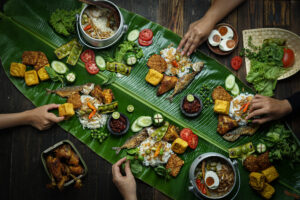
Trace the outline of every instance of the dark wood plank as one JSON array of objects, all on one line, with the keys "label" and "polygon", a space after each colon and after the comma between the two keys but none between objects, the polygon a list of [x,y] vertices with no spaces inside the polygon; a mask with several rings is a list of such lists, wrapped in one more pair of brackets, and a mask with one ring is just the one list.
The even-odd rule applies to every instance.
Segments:
[{"label": "dark wood plank", "polygon": [[264,3],[264,26],[267,27],[281,27],[286,28],[284,27],[289,27],[290,23],[290,18],[291,20],[290,13],[290,1],[284,0],[265,0]]}]

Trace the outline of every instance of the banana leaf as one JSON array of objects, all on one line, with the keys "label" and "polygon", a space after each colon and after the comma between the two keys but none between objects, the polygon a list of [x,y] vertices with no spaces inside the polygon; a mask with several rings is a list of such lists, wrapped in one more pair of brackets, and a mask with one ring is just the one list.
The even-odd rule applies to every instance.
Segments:
[{"label": "banana leaf", "polygon": [[[216,133],[217,123],[217,115],[214,114],[212,106],[205,108],[199,117],[191,120],[184,117],[179,110],[180,99],[188,93],[199,94],[199,89],[204,82],[212,88],[218,85],[224,85],[224,78],[231,73],[227,68],[213,59],[198,51],[191,56],[193,62],[200,61],[205,62],[205,67],[192,83],[186,90],[175,97],[172,103],[164,99],[172,93],[169,92],[160,97],[156,97],[156,89],[145,82],[144,78],[148,70],[146,63],[149,56],[172,44],[178,45],[181,38],[169,30],[136,14],[120,8],[126,23],[129,27],[129,31],[135,29],[151,28],[154,34],[153,43],[150,47],[143,47],[144,56],[134,68],[129,76],[121,78],[109,86],[119,102],[119,111],[127,115],[131,123],[140,115],[152,115],[156,112],[161,112],[169,122],[182,128],[189,127],[199,136],[199,143],[196,150],[189,149],[181,156],[185,163],[177,177],[167,180],[157,176],[152,168],[144,167],[142,172],[135,176],[173,199],[196,199],[195,195],[188,191],[189,181],[189,169],[191,164],[198,155],[207,152],[218,152],[228,157],[228,148],[240,145],[250,141],[257,142],[268,129],[261,130],[252,137],[243,137],[234,143],[227,142]],[[54,53],[54,49],[72,39],[75,35],[66,38],[56,33],[49,24],[50,15],[56,8],[69,9],[81,8],[81,4],[74,0],[53,0],[49,1],[27,0],[9,0],[4,6],[4,13],[0,13],[0,56],[5,72],[11,81],[35,106],[39,106],[51,103],[63,103],[67,100],[56,95],[47,95],[45,88],[54,89],[59,88],[60,84],[49,81],[43,82],[36,86],[27,87],[23,79],[10,76],[9,67],[11,62],[20,62],[23,51],[30,50],[43,51],[50,61],[57,60]],[[101,144],[91,138],[89,130],[83,129],[77,118],[74,117],[59,124],[63,129],[69,132],[103,158],[113,163],[121,158],[122,154],[116,155],[112,147],[120,146],[133,134],[130,130],[126,135],[119,137],[111,136]],[[287,163],[283,161],[275,164],[280,174],[280,179],[271,184],[277,189],[273,199],[291,199],[283,194],[286,189],[299,194],[299,187],[300,174],[299,165],[294,169],[290,169]],[[79,75],[74,85],[79,85],[89,82],[100,84],[108,77],[110,72],[102,72],[95,75],[88,75],[83,64],[80,60],[75,67],[68,67]],[[253,191],[248,184],[248,173],[241,165],[239,160],[239,170],[241,174],[241,189],[236,199],[253,199],[260,198],[260,195]],[[119,42],[106,50],[96,51],[96,55],[105,52],[112,53],[118,44],[126,39],[126,33]],[[238,84],[242,91],[253,93],[251,89],[237,79]],[[136,107],[134,112],[130,114],[125,111],[128,104],[132,104]]]}]

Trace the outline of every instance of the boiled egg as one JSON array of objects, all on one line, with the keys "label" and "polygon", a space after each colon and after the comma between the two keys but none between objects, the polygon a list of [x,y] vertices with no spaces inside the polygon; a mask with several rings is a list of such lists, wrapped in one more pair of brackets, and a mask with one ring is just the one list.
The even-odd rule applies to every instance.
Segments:
[{"label": "boiled egg", "polygon": [[212,46],[217,46],[219,45],[221,41],[221,37],[220,33],[216,30],[213,30],[210,34],[208,38],[209,44]]},{"label": "boiled egg", "polygon": [[226,26],[220,26],[218,29],[219,34],[220,32],[221,38],[222,39],[232,39],[234,35],[233,31],[230,27]]},{"label": "boiled egg", "polygon": [[206,184],[208,188],[213,189],[213,190],[218,188],[220,181],[218,175],[217,176],[216,172],[212,171],[207,171],[205,175],[205,184]]},{"label": "boiled egg", "polygon": [[234,50],[234,48],[236,44],[234,40],[230,39],[225,39],[221,41],[219,45],[220,50],[225,51],[231,51],[233,48]]}]

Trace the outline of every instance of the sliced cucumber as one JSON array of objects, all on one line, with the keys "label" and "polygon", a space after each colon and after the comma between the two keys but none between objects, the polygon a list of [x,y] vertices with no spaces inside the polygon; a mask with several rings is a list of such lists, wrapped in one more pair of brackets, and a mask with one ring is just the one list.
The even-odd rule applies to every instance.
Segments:
[{"label": "sliced cucumber", "polygon": [[51,66],[54,70],[56,73],[61,74],[65,74],[68,70],[67,66],[63,62],[57,61],[52,61]]},{"label": "sliced cucumber", "polygon": [[187,101],[189,102],[193,102],[195,99],[193,95],[192,94],[188,94],[190,95],[187,95]]},{"label": "sliced cucumber", "polygon": [[141,127],[147,127],[151,125],[152,125],[152,118],[149,116],[142,116],[138,118],[137,121],[137,125]]},{"label": "sliced cucumber", "polygon": [[73,72],[68,72],[70,73],[66,73],[65,77],[68,83],[74,83],[76,79],[76,74]]},{"label": "sliced cucumber", "polygon": [[235,76],[231,74],[230,75],[229,74],[225,80],[225,88],[230,91],[231,90],[232,90],[235,84]]},{"label": "sliced cucumber", "polygon": [[137,120],[135,120],[132,125],[131,128],[132,132],[137,132],[141,130],[142,130],[143,127],[142,127],[137,124]]},{"label": "sliced cucumber", "polygon": [[132,65],[136,64],[137,60],[136,55],[132,52],[128,52],[130,53],[125,54],[124,58],[126,62],[127,65]]},{"label": "sliced cucumber", "polygon": [[139,35],[140,32],[136,29],[135,29],[131,31],[130,31],[127,38],[129,42],[130,41],[134,41],[138,39]]},{"label": "sliced cucumber", "polygon": [[96,55],[95,61],[96,59],[96,63],[100,70],[102,71],[106,70],[106,63],[103,57],[98,55],[97,57]]},{"label": "sliced cucumber", "polygon": [[163,124],[164,120],[163,116],[159,113],[155,113],[153,116],[153,122],[154,126],[161,126]]},{"label": "sliced cucumber", "polygon": [[120,113],[118,112],[113,112],[112,114],[112,118],[115,119],[119,119],[120,117]]},{"label": "sliced cucumber", "polygon": [[127,107],[127,111],[131,113],[132,112],[134,111],[134,106],[132,105],[128,105]]},{"label": "sliced cucumber", "polygon": [[231,89],[231,94],[235,96],[239,95],[240,93],[239,86],[235,83],[232,90]]}]

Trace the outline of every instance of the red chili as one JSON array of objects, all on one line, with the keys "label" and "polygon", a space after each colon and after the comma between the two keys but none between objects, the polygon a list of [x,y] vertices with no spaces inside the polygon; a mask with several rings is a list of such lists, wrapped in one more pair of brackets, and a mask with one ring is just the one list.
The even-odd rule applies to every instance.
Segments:
[{"label": "red chili", "polygon": [[250,102],[248,102],[247,104],[246,102],[245,108],[243,110],[244,113],[247,111],[250,104]]},{"label": "red chili", "polygon": [[178,62],[177,64],[176,60],[173,60],[172,63],[173,66],[177,68],[179,67]]},{"label": "red chili", "polygon": [[86,31],[90,29],[91,28],[93,27],[89,24],[90,25],[87,25],[84,29],[84,31]]}]

